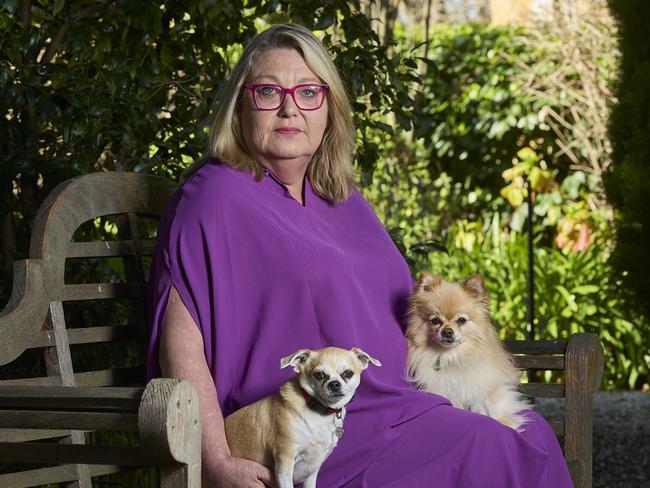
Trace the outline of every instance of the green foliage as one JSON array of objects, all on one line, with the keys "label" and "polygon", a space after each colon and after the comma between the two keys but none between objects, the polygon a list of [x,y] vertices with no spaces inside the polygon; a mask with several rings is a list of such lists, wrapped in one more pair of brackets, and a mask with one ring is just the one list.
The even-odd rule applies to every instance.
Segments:
[{"label": "green foliage", "polygon": [[416,136],[424,140],[431,166],[456,178],[470,174],[478,181],[497,189],[500,182],[500,174],[515,156],[518,149],[529,140],[541,139],[543,149],[551,143],[543,138],[548,135],[541,129],[538,115],[532,106],[532,101],[522,93],[523,69],[519,63],[530,62],[535,54],[532,48],[520,41],[521,29],[503,29],[478,25],[439,25],[433,30],[423,89],[418,100]]},{"label": "green foliage", "polygon": [[619,272],[625,273],[624,283],[633,290],[646,315],[650,315],[650,261],[647,256],[650,245],[650,196],[647,185],[650,180],[650,122],[650,50],[646,38],[650,23],[650,3],[643,0],[610,0],[611,8],[621,27],[620,48],[622,55],[620,77],[616,87],[617,102],[613,108],[610,121],[610,131],[613,147],[613,165],[607,179],[607,189],[608,197],[616,209],[617,239],[612,261]]},{"label": "green foliage", "polygon": [[[565,141],[574,141],[576,135],[569,126],[560,137],[543,123],[540,113],[551,110],[561,114],[568,101],[583,97],[578,87],[549,84],[542,96],[533,99],[520,88],[529,80],[530,70],[522,68],[522,61],[537,71],[549,74],[563,62],[556,51],[532,50],[520,29],[498,29],[481,26],[440,26],[434,30],[425,88],[419,102],[415,135],[399,134],[388,138],[378,130],[371,138],[385,153],[364,190],[415,274],[426,269],[456,280],[478,272],[484,276],[491,296],[493,317],[504,338],[524,338],[526,329],[528,257],[525,232],[527,180],[532,187],[535,276],[536,332],[540,338],[563,338],[574,332],[586,331],[599,333],[606,351],[605,386],[638,388],[650,380],[650,330],[648,318],[634,312],[629,296],[622,286],[623,274],[608,264],[611,248],[611,210],[598,198],[602,183],[597,175],[571,166],[569,160],[557,155]],[[615,78],[611,72],[604,73],[605,79]],[[608,60],[612,53],[597,53]]]},{"label": "green foliage", "polygon": [[[359,137],[363,142],[367,129],[393,130],[381,121],[384,114],[394,112],[403,128],[410,127],[411,99],[408,85],[414,80],[415,63],[399,55],[393,56],[374,32],[367,17],[360,12],[360,2],[305,0],[241,0],[220,3],[211,0],[88,2],[82,0],[33,2],[28,17],[21,12],[22,2],[8,0],[0,3],[0,150],[0,222],[11,216],[4,238],[6,248],[16,241],[16,249],[0,252],[0,266],[11,270],[11,260],[25,257],[32,220],[40,202],[55,185],[68,178],[98,170],[130,170],[163,174],[175,179],[190,162],[199,158],[204,150],[206,130],[214,97],[247,40],[274,22],[295,21],[313,29],[331,51],[352,96]],[[357,165],[371,171],[380,152],[370,143],[357,153]],[[6,299],[10,280],[0,282],[0,297]]]}]

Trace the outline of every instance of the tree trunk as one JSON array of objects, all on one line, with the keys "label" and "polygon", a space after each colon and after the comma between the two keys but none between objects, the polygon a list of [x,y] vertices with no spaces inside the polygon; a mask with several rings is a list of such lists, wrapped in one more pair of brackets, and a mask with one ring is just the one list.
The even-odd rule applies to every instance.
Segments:
[{"label": "tree trunk", "polygon": [[381,4],[384,10],[385,15],[385,19],[384,23],[385,25],[384,36],[384,44],[389,45],[393,42],[394,36],[394,25],[398,14],[399,2],[401,0],[382,0]]}]

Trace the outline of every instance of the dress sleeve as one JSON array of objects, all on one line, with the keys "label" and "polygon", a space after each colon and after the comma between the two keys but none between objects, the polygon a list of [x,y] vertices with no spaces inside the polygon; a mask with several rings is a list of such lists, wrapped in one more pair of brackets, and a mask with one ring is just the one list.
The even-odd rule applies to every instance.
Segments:
[{"label": "dress sleeve", "polygon": [[169,296],[172,286],[176,288],[182,301],[199,329],[204,331],[210,316],[211,270],[207,230],[208,225],[204,221],[205,212],[193,212],[193,205],[186,192],[181,188],[168,204],[159,224],[155,250],[152,262],[148,292],[148,315],[151,328],[147,362],[147,379],[161,375],[158,362],[159,340],[162,330]]}]

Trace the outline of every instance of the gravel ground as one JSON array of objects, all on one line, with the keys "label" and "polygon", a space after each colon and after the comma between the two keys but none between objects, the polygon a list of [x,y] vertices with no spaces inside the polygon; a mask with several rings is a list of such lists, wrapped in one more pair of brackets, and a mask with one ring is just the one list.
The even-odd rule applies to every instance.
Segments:
[{"label": "gravel ground", "polygon": [[[626,391],[622,392],[600,392],[596,394],[594,404],[594,488],[650,488],[650,393],[635,391]],[[537,409],[540,413],[552,417],[563,409],[562,399],[540,399]]]}]

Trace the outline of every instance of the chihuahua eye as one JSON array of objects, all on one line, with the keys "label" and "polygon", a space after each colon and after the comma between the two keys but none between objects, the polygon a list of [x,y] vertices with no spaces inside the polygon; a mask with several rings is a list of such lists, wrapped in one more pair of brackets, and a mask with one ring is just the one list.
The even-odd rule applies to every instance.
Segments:
[{"label": "chihuahua eye", "polygon": [[348,380],[352,378],[354,376],[354,372],[351,370],[345,370],[341,375],[341,376],[344,380]]},{"label": "chihuahua eye", "polygon": [[457,324],[460,325],[464,325],[467,321],[468,320],[464,317],[459,317],[457,320]]},{"label": "chihuahua eye", "polygon": [[325,379],[326,375],[321,371],[316,371],[313,375],[315,379],[320,380],[321,380]]},{"label": "chihuahua eye", "polygon": [[432,324],[437,326],[442,324],[442,320],[439,317],[435,316],[430,319],[430,321]]}]

